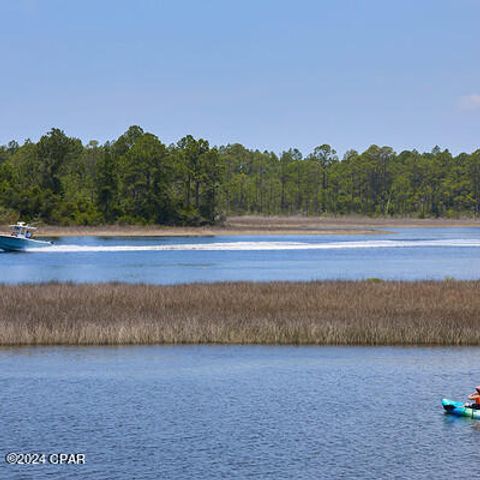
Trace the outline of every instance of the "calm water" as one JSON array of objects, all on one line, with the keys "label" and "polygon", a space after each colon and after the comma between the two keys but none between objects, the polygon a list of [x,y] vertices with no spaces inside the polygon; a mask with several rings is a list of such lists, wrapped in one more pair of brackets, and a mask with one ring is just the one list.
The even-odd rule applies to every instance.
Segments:
[{"label": "calm water", "polygon": [[353,279],[376,277],[387,279],[443,279],[447,276],[463,279],[480,278],[480,228],[425,228],[407,229],[392,229],[393,234],[367,235],[216,237],[192,238],[103,238],[99,237],[75,238],[56,238],[56,246],[26,253],[0,253],[0,281],[8,283],[60,281],[87,282],[119,281],[123,282],[164,284],[206,281],[243,280],[263,281],[272,280]]},{"label": "calm water", "polygon": [[[0,349],[0,409],[2,421],[0,432],[0,478],[17,479],[181,479],[202,478],[323,479],[341,478],[364,479],[455,479],[476,478],[480,457],[480,421],[444,416],[439,402],[442,396],[461,400],[479,382],[480,348],[433,348],[255,347],[190,346],[186,347],[52,348]],[[82,466],[7,466],[2,457],[9,452],[84,452],[88,463]]]}]

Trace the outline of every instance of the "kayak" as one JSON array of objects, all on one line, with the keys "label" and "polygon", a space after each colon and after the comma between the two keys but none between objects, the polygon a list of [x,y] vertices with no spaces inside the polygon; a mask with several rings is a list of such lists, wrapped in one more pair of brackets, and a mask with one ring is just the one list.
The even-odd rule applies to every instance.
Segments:
[{"label": "kayak", "polygon": [[442,399],[442,405],[446,412],[446,413],[454,415],[459,416],[467,417],[475,419],[480,419],[480,410],[471,408],[467,406],[462,402],[458,402],[446,399]]}]

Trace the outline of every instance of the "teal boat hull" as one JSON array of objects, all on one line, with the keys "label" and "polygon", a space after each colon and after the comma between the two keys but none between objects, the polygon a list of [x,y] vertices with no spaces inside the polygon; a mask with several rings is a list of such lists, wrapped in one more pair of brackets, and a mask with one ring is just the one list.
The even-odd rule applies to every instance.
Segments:
[{"label": "teal boat hull", "polygon": [[480,419],[480,410],[470,408],[463,403],[445,399],[442,400],[442,405],[446,412],[447,413],[453,415],[462,417],[466,417],[476,419]]},{"label": "teal boat hull", "polygon": [[52,242],[43,241],[12,236],[4,235],[0,235],[0,250],[9,251],[7,252],[18,251],[24,251],[33,248],[40,248],[50,246],[52,245]]}]

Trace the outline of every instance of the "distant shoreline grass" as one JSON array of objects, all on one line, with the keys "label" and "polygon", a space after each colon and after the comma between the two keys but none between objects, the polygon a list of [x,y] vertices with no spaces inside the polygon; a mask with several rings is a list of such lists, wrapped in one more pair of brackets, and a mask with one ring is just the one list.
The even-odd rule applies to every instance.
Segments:
[{"label": "distant shoreline grass", "polygon": [[38,345],[116,345],[139,344],[259,344],[328,345],[480,345],[480,281],[448,281],[443,282],[425,281],[418,282],[346,281],[250,283],[246,282],[168,286],[113,284],[86,284],[0,285],[0,346]]},{"label": "distant shoreline grass", "polygon": [[[155,236],[159,237],[182,236],[190,237],[203,236],[279,235],[341,235],[379,234],[392,233],[387,230],[395,227],[412,228],[480,227],[480,218],[460,218],[456,219],[438,218],[429,218],[423,219],[404,217],[371,217],[350,215],[333,217],[334,216],[311,217],[298,215],[286,216],[264,216],[247,215],[241,216],[229,217],[223,225],[192,227],[152,225],[137,225],[55,226],[49,225],[39,226],[38,237],[75,236],[103,236],[107,237],[124,236]],[[8,231],[8,224],[0,227],[0,232]]]}]

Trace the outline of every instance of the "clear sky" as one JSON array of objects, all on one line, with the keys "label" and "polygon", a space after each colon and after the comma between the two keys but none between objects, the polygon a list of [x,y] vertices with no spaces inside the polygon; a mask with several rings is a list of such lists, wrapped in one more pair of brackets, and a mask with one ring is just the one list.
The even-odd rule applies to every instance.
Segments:
[{"label": "clear sky", "polygon": [[295,146],[306,153],[318,144],[329,143],[342,153],[349,148],[362,150],[373,143],[428,151],[436,144],[456,152],[480,148],[480,0],[130,0],[0,0],[0,143],[28,138],[35,140],[53,126],[85,141],[115,139],[132,124],[138,124],[169,144],[188,133],[206,138],[213,144],[240,142],[249,147],[278,151]]}]

